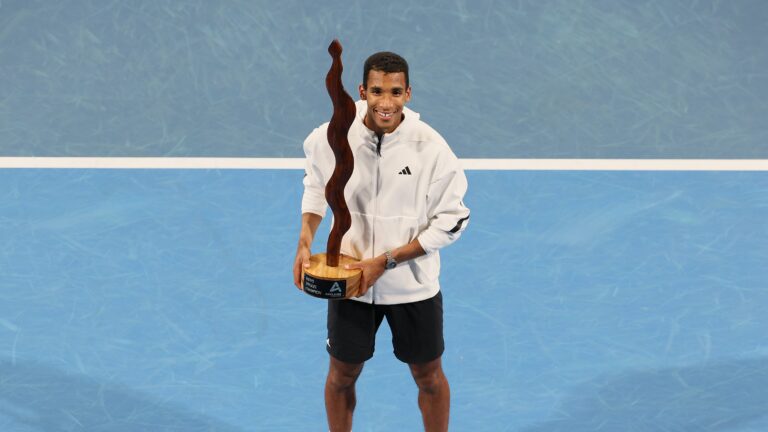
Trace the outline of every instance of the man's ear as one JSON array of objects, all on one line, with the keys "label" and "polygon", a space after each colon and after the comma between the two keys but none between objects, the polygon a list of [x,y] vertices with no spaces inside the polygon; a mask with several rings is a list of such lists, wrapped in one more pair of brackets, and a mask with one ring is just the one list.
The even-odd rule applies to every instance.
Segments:
[{"label": "man's ear", "polygon": [[358,89],[361,100],[366,100],[366,96],[365,89],[362,84],[360,84]]},{"label": "man's ear", "polygon": [[409,85],[405,93],[406,99],[405,97],[405,102],[409,102],[411,98],[412,94],[412,91],[410,86]]}]

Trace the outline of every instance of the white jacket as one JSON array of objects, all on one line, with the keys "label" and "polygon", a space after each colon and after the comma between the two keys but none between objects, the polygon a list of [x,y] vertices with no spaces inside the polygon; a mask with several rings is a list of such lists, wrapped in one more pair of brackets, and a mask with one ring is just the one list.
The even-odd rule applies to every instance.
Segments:
[{"label": "white jacket", "polygon": [[[424,300],[436,295],[440,288],[438,279],[440,268],[439,249],[455,241],[466,227],[470,211],[462,202],[467,186],[467,180],[458,160],[442,137],[425,123],[419,120],[419,114],[404,106],[404,119],[392,133],[383,135],[380,148],[381,154],[377,154],[377,136],[363,124],[367,103],[358,100],[356,117],[348,133],[348,140],[354,156],[354,171],[345,188],[345,198],[351,214],[351,228],[342,239],[341,252],[358,259],[372,258],[392,249],[402,246],[417,238],[427,255],[401,263],[394,269],[386,270],[365,296],[355,299],[363,302],[381,304],[397,304]],[[327,208],[324,191],[335,166],[335,159],[327,140],[327,122],[313,131],[304,142],[306,165],[302,211],[325,216]]]}]

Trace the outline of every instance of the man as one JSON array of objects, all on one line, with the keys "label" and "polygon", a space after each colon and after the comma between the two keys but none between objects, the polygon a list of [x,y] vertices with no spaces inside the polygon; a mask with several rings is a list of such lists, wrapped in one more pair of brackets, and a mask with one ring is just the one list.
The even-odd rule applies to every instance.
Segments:
[{"label": "man", "polygon": [[[344,191],[353,225],[342,239],[341,252],[361,260],[349,268],[362,269],[360,296],[354,300],[328,300],[328,329],[327,350],[331,357],[325,389],[326,409],[330,431],[350,431],[355,403],[355,384],[365,361],[372,357],[376,331],[385,316],[392,332],[395,357],[408,364],[419,391],[418,401],[426,431],[447,431],[450,397],[449,385],[441,366],[441,357],[444,350],[442,298],[438,280],[440,265],[439,249],[455,241],[466,228],[469,212],[462,200],[467,188],[467,181],[456,157],[439,134],[419,119],[419,114],[405,107],[411,96],[407,62],[397,54],[380,51],[365,61],[356,117],[348,133],[348,140],[355,159],[353,173]],[[334,169],[335,160],[327,139],[327,123],[313,131],[305,141],[306,167],[302,205],[302,226],[293,270],[295,285],[301,290],[301,269],[309,267],[310,249],[316,230],[327,209],[324,188]]]}]

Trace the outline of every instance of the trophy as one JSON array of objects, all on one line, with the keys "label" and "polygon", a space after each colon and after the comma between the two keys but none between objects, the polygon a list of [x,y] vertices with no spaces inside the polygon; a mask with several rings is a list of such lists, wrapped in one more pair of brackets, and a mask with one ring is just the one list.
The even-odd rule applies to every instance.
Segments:
[{"label": "trophy", "polygon": [[342,236],[351,228],[351,217],[344,195],[344,189],[352,174],[354,167],[354,158],[348,142],[347,135],[356,114],[356,104],[342,86],[341,75],[343,69],[341,59],[342,46],[336,38],[327,49],[333,59],[331,67],[326,77],[326,86],[333,104],[333,114],[327,129],[327,139],[335,157],[335,168],[325,188],[325,197],[333,213],[333,224],[328,239],[326,252],[310,256],[310,267],[302,269],[303,292],[316,297],[328,299],[340,299],[354,297],[359,293],[360,287],[361,270],[357,269],[350,270],[344,269],[344,265],[356,262],[354,258],[340,254]]}]

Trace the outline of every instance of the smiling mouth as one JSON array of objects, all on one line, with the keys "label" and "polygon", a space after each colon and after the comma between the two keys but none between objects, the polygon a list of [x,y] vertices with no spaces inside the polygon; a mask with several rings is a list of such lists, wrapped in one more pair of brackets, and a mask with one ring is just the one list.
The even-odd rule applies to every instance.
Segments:
[{"label": "smiling mouth", "polygon": [[391,120],[393,117],[394,113],[392,112],[384,113],[386,112],[375,111],[375,112],[380,119],[385,120]]}]

